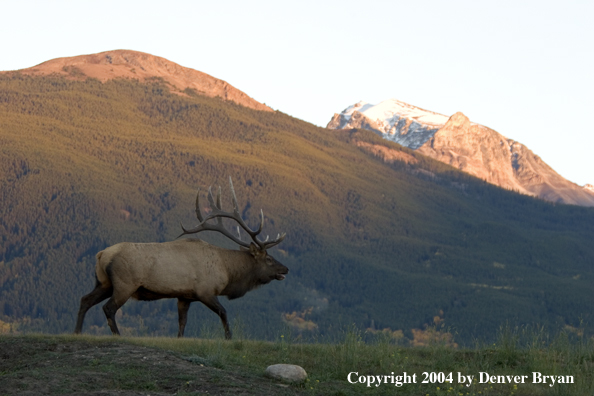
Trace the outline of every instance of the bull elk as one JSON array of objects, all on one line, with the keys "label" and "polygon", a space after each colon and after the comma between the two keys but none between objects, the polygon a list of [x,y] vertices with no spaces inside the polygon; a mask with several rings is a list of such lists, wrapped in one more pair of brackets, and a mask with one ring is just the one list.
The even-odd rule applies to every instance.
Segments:
[{"label": "bull elk", "polygon": [[[196,215],[200,224],[188,230],[181,224],[183,232],[179,237],[207,230],[219,232],[239,245],[239,250],[230,250],[211,245],[199,239],[184,239],[161,243],[120,243],[107,248],[97,254],[96,271],[96,284],[94,290],[82,297],[74,334],[81,334],[85,314],[93,306],[109,298],[103,307],[109,327],[114,335],[119,335],[115,317],[116,312],[130,298],[146,301],[168,298],[177,298],[179,321],[178,337],[183,337],[189,307],[192,302],[200,301],[219,316],[223,324],[226,339],[232,338],[225,309],[218,300],[218,296],[227,296],[230,300],[241,297],[251,290],[275,279],[283,280],[289,269],[267,253],[268,249],[280,243],[286,237],[284,233],[271,240],[262,240],[257,237],[262,231],[264,218],[261,210],[259,227],[253,231],[242,219],[231,179],[229,178],[234,212],[225,212],[222,208],[220,186],[215,203],[211,187],[208,191],[210,214],[203,218],[200,208],[200,190],[196,198]],[[237,237],[223,226],[223,218],[232,219],[238,223]],[[240,240],[239,226],[252,238],[250,243]]]}]

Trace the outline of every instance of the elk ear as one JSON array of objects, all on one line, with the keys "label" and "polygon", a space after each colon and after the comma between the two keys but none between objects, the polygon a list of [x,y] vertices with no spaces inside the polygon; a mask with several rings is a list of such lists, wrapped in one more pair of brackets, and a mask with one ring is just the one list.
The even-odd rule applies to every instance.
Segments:
[{"label": "elk ear", "polygon": [[262,250],[256,245],[253,243],[251,243],[250,246],[249,250],[252,256],[256,258],[260,258],[264,256],[265,256],[266,252]]}]

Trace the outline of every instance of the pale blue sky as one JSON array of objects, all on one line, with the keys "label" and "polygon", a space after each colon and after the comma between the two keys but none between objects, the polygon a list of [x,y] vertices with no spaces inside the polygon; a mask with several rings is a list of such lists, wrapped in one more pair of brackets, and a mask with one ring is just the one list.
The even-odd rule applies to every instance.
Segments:
[{"label": "pale blue sky", "polygon": [[470,118],[526,145],[563,176],[581,185],[594,182],[594,131],[590,121],[594,122],[594,2],[590,1],[302,1],[298,2],[262,1],[17,1],[0,0],[0,70],[12,70],[29,67],[53,58],[93,53],[116,49],[130,49],[151,53],[222,79],[275,109],[324,127],[333,114],[360,100],[374,103],[393,98],[449,116],[460,110]]}]

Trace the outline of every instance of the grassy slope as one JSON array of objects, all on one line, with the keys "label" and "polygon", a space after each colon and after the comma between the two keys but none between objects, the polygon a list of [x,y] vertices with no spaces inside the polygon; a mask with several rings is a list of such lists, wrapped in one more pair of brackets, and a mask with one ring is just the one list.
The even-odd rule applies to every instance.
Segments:
[{"label": "grassy slope", "polygon": [[[173,394],[184,395],[207,394],[350,395],[368,394],[392,396],[396,390],[399,395],[469,395],[474,396],[525,395],[590,395],[594,389],[594,356],[591,342],[583,339],[571,344],[563,335],[544,345],[541,332],[510,331],[501,333],[497,343],[457,351],[440,345],[433,345],[427,348],[402,348],[380,339],[373,343],[363,343],[356,332],[346,332],[342,341],[334,344],[302,344],[283,338],[273,342],[243,340],[226,341],[221,339],[175,339],[159,337],[123,338],[82,336],[0,336],[0,380],[3,384],[0,394],[68,394],[72,393],[133,395],[140,394]],[[279,363],[299,364],[309,373],[306,382],[287,386],[263,376],[265,367]],[[391,384],[350,384],[347,379],[351,372],[358,373],[350,379],[357,381],[359,376],[400,375],[405,372],[417,380],[397,387]],[[481,383],[480,372],[493,376],[527,376],[522,383]],[[573,383],[533,383],[533,371],[548,376],[573,376]],[[474,376],[475,381],[469,386],[459,380],[458,373],[464,376]],[[445,378],[429,377],[429,373],[441,373]]]},{"label": "grassy slope", "polygon": [[[555,205],[502,191],[364,131],[329,131],[278,113],[257,112],[211,98],[171,96],[158,82],[146,85],[124,80],[102,84],[97,81],[76,82],[49,78],[0,78],[0,192],[3,205],[0,217],[0,321],[18,321],[21,328],[58,332],[71,330],[79,298],[92,288],[93,255],[105,246],[122,241],[166,241],[178,236],[180,219],[191,225],[195,187],[222,184],[225,190],[227,177],[232,175],[245,215],[254,223],[261,206],[267,216],[265,228],[269,233],[287,231],[288,237],[274,254],[292,269],[288,281],[267,286],[235,302],[224,302],[234,319],[239,317],[246,330],[260,337],[274,338],[284,327],[280,314],[295,312],[318,325],[319,335],[330,338],[347,325],[399,328],[412,340],[411,330],[433,322],[438,315],[464,339],[493,336],[500,322],[563,325],[589,319],[592,303],[594,209]],[[121,322],[130,334],[171,334],[176,326],[173,303],[130,303]],[[412,167],[401,163],[389,166],[352,144],[357,139],[408,152],[420,161]],[[211,313],[193,307],[188,332],[195,334],[203,326],[219,326]],[[96,308],[87,320],[93,331],[105,332],[104,319]],[[205,236],[218,243],[232,245],[213,236]]]}]

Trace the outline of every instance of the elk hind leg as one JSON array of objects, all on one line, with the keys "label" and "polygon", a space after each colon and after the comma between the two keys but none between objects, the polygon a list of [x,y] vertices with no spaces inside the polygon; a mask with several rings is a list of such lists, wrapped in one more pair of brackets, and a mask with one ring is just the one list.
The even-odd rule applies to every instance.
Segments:
[{"label": "elk hind leg", "polygon": [[88,310],[95,305],[110,297],[113,293],[113,287],[105,288],[102,287],[99,281],[97,281],[95,289],[88,294],[82,297],[81,300],[77,321],[75,329],[74,334],[80,334],[82,330],[84,318]]},{"label": "elk hind leg", "polygon": [[179,298],[177,303],[178,311],[179,329],[178,334],[178,338],[184,337],[184,332],[187,321],[187,315],[190,305],[192,301]]},{"label": "elk hind leg", "polygon": [[230,330],[226,312],[225,308],[221,304],[218,300],[217,296],[211,296],[213,297],[199,300],[204,304],[210,309],[217,314],[220,318],[224,327],[225,333],[225,339],[231,339],[232,335]]},{"label": "elk hind leg", "polygon": [[107,319],[107,322],[111,330],[113,335],[120,335],[116,322],[115,317],[116,313],[120,307],[124,305],[126,301],[130,298],[134,291],[124,293],[120,292],[116,294],[115,292],[108,301],[103,307],[103,309]]}]

